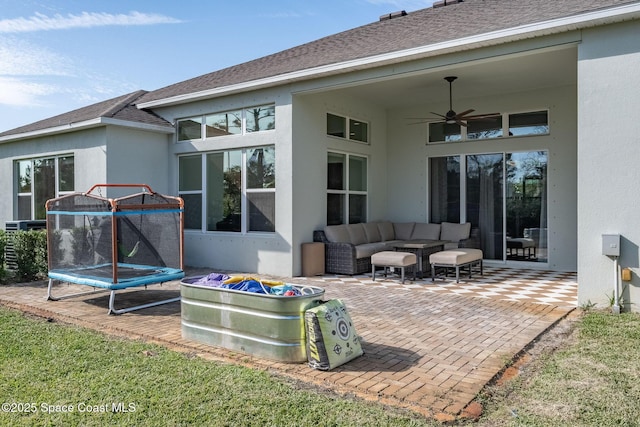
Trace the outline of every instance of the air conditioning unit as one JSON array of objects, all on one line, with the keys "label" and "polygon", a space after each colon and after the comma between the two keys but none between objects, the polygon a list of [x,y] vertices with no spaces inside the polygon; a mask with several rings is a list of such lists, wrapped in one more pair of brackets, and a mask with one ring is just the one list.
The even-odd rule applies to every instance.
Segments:
[{"label": "air conditioning unit", "polygon": [[5,249],[5,261],[8,270],[17,270],[17,260],[13,246],[12,239],[8,236],[18,231],[40,230],[46,228],[46,220],[20,220],[18,221],[7,221],[5,224],[5,230],[8,237]]}]

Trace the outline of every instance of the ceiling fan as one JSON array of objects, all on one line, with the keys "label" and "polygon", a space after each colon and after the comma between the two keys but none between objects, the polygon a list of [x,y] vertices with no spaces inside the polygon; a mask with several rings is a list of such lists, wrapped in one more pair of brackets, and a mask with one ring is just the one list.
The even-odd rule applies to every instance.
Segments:
[{"label": "ceiling fan", "polygon": [[[469,109],[460,113],[456,113],[453,109],[452,104],[452,83],[458,78],[455,76],[448,76],[443,79],[449,82],[449,110],[445,115],[433,112],[430,113],[438,117],[444,122],[448,124],[456,124],[467,127],[467,121],[474,120],[483,120],[490,119],[500,114],[498,113],[493,113],[473,115],[468,115],[476,110],[472,109]],[[414,124],[433,122],[434,120],[426,118],[413,118],[413,120],[422,120]]]}]

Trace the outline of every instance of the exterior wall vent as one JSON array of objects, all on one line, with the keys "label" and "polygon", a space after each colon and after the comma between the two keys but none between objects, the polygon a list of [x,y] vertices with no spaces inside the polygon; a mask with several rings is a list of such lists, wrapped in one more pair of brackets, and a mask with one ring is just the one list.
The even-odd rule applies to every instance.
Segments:
[{"label": "exterior wall vent", "polygon": [[442,7],[449,5],[461,3],[465,0],[440,0],[442,1],[437,1],[433,3],[433,8],[437,8]]},{"label": "exterior wall vent", "polygon": [[380,21],[384,21],[404,16],[408,15],[406,11],[402,10],[403,11],[399,11],[387,14],[381,15],[379,19]]},{"label": "exterior wall vent", "polygon": [[[5,224],[5,230],[8,236],[18,231],[41,230],[46,228],[46,220],[22,220],[20,221],[7,221]],[[13,244],[11,238],[8,238],[5,250],[5,261],[8,270],[14,271],[17,270],[17,260]]]}]

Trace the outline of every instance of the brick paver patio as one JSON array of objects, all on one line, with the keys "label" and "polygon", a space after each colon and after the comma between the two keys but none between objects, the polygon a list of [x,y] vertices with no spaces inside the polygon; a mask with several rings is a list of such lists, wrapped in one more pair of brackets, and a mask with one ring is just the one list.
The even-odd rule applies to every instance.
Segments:
[{"label": "brick paver patio", "polygon": [[[502,371],[507,363],[537,337],[576,307],[577,286],[574,275],[524,270],[489,269],[484,277],[461,280],[460,284],[442,281],[434,283],[427,279],[401,285],[394,279],[370,281],[368,276],[328,276],[286,279],[287,282],[312,284],[325,288],[325,299],[340,298],[346,303],[365,351],[363,356],[328,372],[311,369],[305,364],[287,364],[265,360],[186,340],[181,337],[180,302],[173,303],[114,316],[107,315],[109,293],[104,292],[57,301],[46,301],[46,282],[0,286],[0,304],[56,320],[75,324],[111,334],[153,341],[181,351],[192,352],[205,358],[250,366],[370,400],[409,409],[429,417],[456,417],[471,402],[487,383]],[[179,282],[119,292],[116,301],[116,308],[179,295]],[[72,293],[91,289],[80,285],[57,285],[56,294]],[[551,293],[554,283],[562,299]],[[544,288],[544,297],[534,290]],[[548,298],[548,303],[533,298]]]}]

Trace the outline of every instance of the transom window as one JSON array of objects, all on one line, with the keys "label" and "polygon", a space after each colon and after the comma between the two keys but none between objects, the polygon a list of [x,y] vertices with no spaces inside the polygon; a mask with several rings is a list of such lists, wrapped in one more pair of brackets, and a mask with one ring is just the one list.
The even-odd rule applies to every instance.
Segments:
[{"label": "transom window", "polygon": [[45,204],[47,200],[66,194],[74,192],[74,155],[62,155],[53,157],[20,160],[16,161],[14,166],[16,179],[15,188],[17,207],[15,213],[18,220],[35,220],[46,219],[46,213]]},{"label": "transom window", "polygon": [[327,225],[331,225],[366,222],[367,218],[368,179],[367,168],[367,158],[360,156],[349,154],[329,152],[327,160]]},{"label": "transom window", "polygon": [[327,113],[327,135],[351,140],[359,142],[368,143],[368,123],[353,118],[345,117],[329,113]]},{"label": "transom window", "polygon": [[185,202],[185,228],[190,229],[210,231],[247,232],[275,232],[275,148],[272,146],[260,147],[187,155],[179,157],[179,194]]},{"label": "transom window", "polygon": [[184,141],[232,135],[236,135],[257,132],[275,129],[275,106],[273,104],[243,108],[245,109],[232,110],[208,114],[203,116],[196,116],[179,120],[177,123],[177,141]]},{"label": "transom window", "polygon": [[476,140],[506,137],[544,135],[549,133],[548,111],[536,111],[532,112],[507,114],[500,114],[482,119],[469,121],[464,126],[454,123],[434,122],[429,124],[429,143],[450,142],[456,142]]}]

